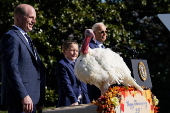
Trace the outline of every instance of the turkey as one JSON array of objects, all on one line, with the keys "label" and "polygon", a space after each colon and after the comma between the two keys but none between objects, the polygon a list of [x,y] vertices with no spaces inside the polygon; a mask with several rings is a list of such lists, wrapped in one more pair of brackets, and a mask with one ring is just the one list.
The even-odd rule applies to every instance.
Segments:
[{"label": "turkey", "polygon": [[89,46],[89,43],[92,37],[93,37],[95,41],[95,36],[92,30],[90,29],[86,29],[85,32],[85,38],[82,44],[80,56],[77,58],[74,69],[75,75],[79,80],[85,82],[83,83],[93,84],[101,90],[101,94],[105,93],[105,91],[107,91],[110,85],[115,84],[122,84],[126,86],[133,86],[137,89],[141,91],[143,90],[134,80],[131,76],[131,72],[123,60],[123,58],[118,54],[114,52],[108,48],[104,49],[100,48],[91,49]]}]

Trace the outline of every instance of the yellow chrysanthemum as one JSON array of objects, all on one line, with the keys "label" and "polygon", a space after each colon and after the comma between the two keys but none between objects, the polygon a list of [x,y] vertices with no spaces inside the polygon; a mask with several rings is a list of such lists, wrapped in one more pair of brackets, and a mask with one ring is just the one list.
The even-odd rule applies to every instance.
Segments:
[{"label": "yellow chrysanthemum", "polygon": [[113,105],[114,104],[116,106],[120,105],[119,104],[119,99],[117,97],[113,97],[110,99]]},{"label": "yellow chrysanthemum", "polygon": [[155,95],[153,98],[155,106],[158,105],[159,101]]}]

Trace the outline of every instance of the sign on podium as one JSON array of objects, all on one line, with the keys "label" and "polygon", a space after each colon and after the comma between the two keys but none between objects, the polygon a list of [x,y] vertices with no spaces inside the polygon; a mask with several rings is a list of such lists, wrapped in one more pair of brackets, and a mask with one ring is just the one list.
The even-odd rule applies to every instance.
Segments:
[{"label": "sign on podium", "polygon": [[151,89],[152,88],[152,84],[151,80],[148,66],[147,61],[148,60],[140,59],[131,59],[129,60],[125,60],[125,61],[127,65],[131,71],[131,74],[134,79],[135,79],[138,84],[138,85],[147,87]]}]

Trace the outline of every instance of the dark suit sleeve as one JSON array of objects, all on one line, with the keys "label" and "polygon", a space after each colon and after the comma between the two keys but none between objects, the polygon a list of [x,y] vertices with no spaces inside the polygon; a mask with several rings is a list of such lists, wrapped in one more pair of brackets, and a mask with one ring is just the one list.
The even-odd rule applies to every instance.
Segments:
[{"label": "dark suit sleeve", "polygon": [[81,87],[83,95],[83,104],[87,104],[90,103],[90,100],[88,95],[87,84],[86,84],[82,82],[81,83]]},{"label": "dark suit sleeve", "polygon": [[10,82],[10,87],[12,87],[12,91],[13,89],[19,99],[21,99],[28,95],[28,93],[24,85],[21,77],[20,72],[18,68],[18,62],[19,64],[18,59],[20,57],[18,57],[20,53],[19,52],[18,47],[19,49],[19,43],[17,39],[18,38],[15,38],[8,34],[9,35],[5,35],[3,39],[2,38],[1,42],[2,40],[0,49],[1,51],[1,56],[3,60],[1,61],[3,65],[2,68],[4,71],[6,76],[5,76],[8,82],[9,84]]},{"label": "dark suit sleeve", "polygon": [[46,69],[42,61],[39,59],[40,61],[39,60],[40,64],[39,62],[40,66],[40,82],[41,80],[40,87],[40,98],[38,104],[37,102],[37,106],[43,106],[45,102],[45,90],[46,80],[45,82],[46,78]]},{"label": "dark suit sleeve", "polygon": [[67,72],[67,67],[60,63],[58,63],[57,66],[56,70],[56,74],[58,81],[59,86],[57,87],[61,87],[58,89],[63,90],[60,92],[64,92],[64,93],[69,99],[71,103],[73,103],[78,102],[77,98],[72,88],[71,83],[69,76]]}]

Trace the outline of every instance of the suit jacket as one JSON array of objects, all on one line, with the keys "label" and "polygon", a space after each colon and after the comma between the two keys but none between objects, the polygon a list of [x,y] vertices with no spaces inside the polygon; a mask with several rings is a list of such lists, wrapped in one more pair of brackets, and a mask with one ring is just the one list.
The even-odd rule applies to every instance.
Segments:
[{"label": "suit jacket", "polygon": [[[1,103],[3,104],[14,105],[12,104],[18,105],[16,104],[20,105],[21,103],[21,99],[22,99],[28,95],[30,96],[33,102],[33,104],[36,104],[43,105],[44,101],[45,93],[45,68],[37,52],[36,53],[36,58],[33,52],[25,38],[22,34],[17,28],[13,26],[11,30],[10,30],[1,38],[0,45],[1,65],[2,73],[2,77],[1,98]],[[37,56],[37,61],[36,59]]]},{"label": "suit jacket", "polygon": [[78,97],[80,93],[80,89],[81,89],[82,95],[81,104],[85,104],[90,103],[90,101],[88,95],[87,88],[86,84],[85,84],[77,79],[75,75],[74,74],[74,69],[66,58],[61,59],[57,64],[56,69],[56,76],[58,84],[58,102],[57,107],[64,106],[69,106],[73,103],[78,102]]},{"label": "suit jacket", "polygon": [[95,48],[99,48],[99,46],[95,43],[93,39],[92,38],[89,44],[89,47],[93,49]]},{"label": "suit jacket", "polygon": [[[89,95],[90,101],[96,100],[101,96],[101,92],[99,88],[98,89],[95,85],[91,85],[87,84],[88,93]],[[92,39],[89,44],[89,46],[91,49],[98,48],[100,47],[95,43],[93,39]]]}]

